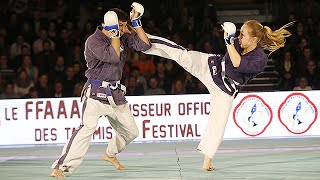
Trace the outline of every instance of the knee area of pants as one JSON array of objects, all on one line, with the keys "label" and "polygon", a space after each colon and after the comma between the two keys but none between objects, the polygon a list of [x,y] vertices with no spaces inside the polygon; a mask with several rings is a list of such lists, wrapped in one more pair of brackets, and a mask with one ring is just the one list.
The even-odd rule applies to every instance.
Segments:
[{"label": "knee area of pants", "polygon": [[138,128],[136,128],[131,131],[130,132],[130,137],[133,139],[137,138],[139,134],[139,132]]}]

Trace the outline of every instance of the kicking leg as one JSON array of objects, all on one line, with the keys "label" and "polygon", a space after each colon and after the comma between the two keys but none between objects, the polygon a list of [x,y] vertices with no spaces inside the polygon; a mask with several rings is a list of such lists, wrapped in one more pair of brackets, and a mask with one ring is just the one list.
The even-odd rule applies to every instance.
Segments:
[{"label": "kicking leg", "polygon": [[210,54],[200,52],[196,51],[189,51],[186,49],[167,39],[160,37],[149,35],[148,36],[149,40],[150,40],[152,45],[151,49],[148,50],[143,53],[154,55],[162,57],[176,61],[179,65],[196,77],[201,81],[204,82],[203,76],[204,77],[211,74],[208,65],[208,59],[210,55]]}]

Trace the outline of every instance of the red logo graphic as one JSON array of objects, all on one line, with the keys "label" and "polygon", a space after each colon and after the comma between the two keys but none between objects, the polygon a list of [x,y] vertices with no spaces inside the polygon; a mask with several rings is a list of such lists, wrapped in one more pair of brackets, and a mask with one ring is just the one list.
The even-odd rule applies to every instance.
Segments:
[{"label": "red logo graphic", "polygon": [[272,120],[273,117],[272,110],[268,104],[260,97],[256,95],[247,95],[249,96],[245,96],[235,108],[233,114],[233,119],[236,125],[240,128],[242,132],[249,136],[257,136],[263,133],[270,124]]},{"label": "red logo graphic", "polygon": [[288,96],[280,106],[278,110],[278,117],[281,123],[285,126],[288,131],[294,134],[302,134],[308,131],[315,122],[318,114],[317,109],[314,103],[305,95],[301,93],[293,93]]}]

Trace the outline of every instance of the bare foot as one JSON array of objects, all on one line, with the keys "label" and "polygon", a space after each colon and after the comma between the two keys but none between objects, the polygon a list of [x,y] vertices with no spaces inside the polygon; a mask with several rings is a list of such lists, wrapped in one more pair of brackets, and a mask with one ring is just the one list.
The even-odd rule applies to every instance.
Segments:
[{"label": "bare foot", "polygon": [[126,168],[122,165],[120,163],[117,159],[116,157],[111,157],[109,156],[105,153],[103,156],[103,160],[107,161],[111,163],[115,166],[116,169],[121,170],[125,169]]},{"label": "bare foot", "polygon": [[64,178],[65,176],[65,175],[62,170],[58,169],[53,169],[52,173],[49,175],[52,177],[60,178]]},{"label": "bare foot", "polygon": [[203,163],[203,168],[202,166],[203,170],[208,171],[212,171],[216,169],[211,165],[212,158],[209,157],[205,155],[205,157]]},{"label": "bare foot", "polygon": [[216,169],[214,167],[210,165],[211,166],[206,167],[203,167],[203,170],[206,171],[212,171]]}]

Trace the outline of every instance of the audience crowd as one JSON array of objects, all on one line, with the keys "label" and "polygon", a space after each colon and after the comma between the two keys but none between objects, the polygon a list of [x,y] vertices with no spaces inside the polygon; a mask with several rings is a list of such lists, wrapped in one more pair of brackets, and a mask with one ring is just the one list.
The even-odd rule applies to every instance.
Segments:
[{"label": "audience crowd", "polygon": [[[0,99],[23,98],[79,97],[82,87],[86,81],[84,74],[86,68],[86,64],[83,54],[83,49],[86,38],[92,34],[98,25],[102,23],[104,12],[113,7],[118,7],[129,13],[131,1],[126,2],[111,0],[105,1],[89,0],[68,1],[60,0],[55,1],[37,0],[10,0],[6,3],[2,2],[0,13]],[[320,42],[320,38],[319,3],[315,0],[303,0],[299,1],[287,0],[279,0],[279,6],[281,10],[271,23],[265,24],[273,28],[278,28],[289,22],[296,21],[294,25],[289,28],[293,35],[287,40],[286,46],[269,56],[275,63],[275,69],[279,74],[279,90],[315,90],[320,89]],[[142,19],[144,29],[147,33],[165,37],[191,50],[196,50],[208,53],[225,53],[226,49],[224,43],[221,28],[217,21],[216,6],[213,0],[196,1],[188,0],[170,1],[172,0],[151,1],[144,0],[140,1],[145,7],[145,12]],[[129,50],[127,61],[124,68],[122,82],[127,88],[127,95],[189,94],[207,93],[207,89],[201,82],[185,71],[173,61]]]}]

